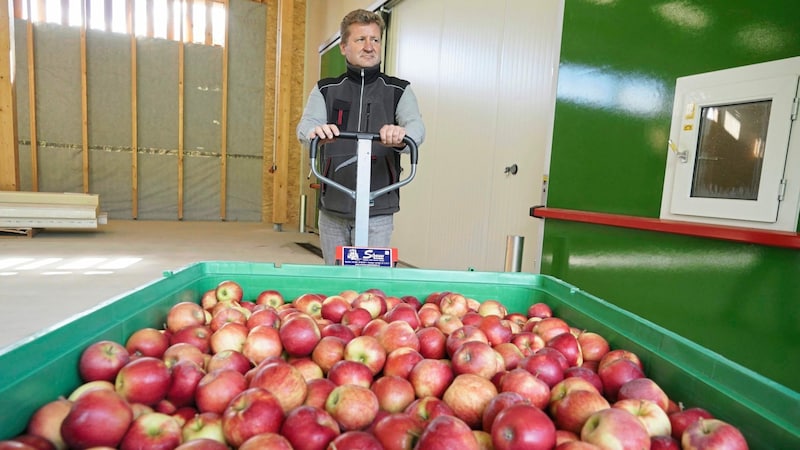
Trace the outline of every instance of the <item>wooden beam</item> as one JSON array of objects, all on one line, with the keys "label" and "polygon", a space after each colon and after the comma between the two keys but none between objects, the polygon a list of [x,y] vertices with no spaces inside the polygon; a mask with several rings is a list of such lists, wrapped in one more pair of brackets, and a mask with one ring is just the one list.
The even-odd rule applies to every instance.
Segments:
[{"label": "wooden beam", "polygon": [[7,190],[18,191],[20,186],[16,112],[14,52],[14,28],[13,3],[9,1],[3,1],[0,7],[0,56],[0,190]]},{"label": "wooden beam", "polygon": [[226,13],[226,18],[224,26],[224,38],[222,50],[222,72],[221,127],[221,136],[220,151],[221,155],[220,172],[220,218],[224,221],[227,217],[227,143],[228,109],[227,103],[228,91],[228,59],[230,10],[228,0],[224,0],[224,6]]},{"label": "wooden beam", "polygon": [[205,0],[205,45],[213,45],[213,32],[212,7],[214,3],[212,0]]},{"label": "wooden beam", "polygon": [[[38,144],[37,125],[36,102],[35,52],[35,38],[32,21],[28,20],[26,24],[27,46],[28,93],[29,101],[30,156],[31,162],[31,175],[32,179],[31,186],[31,190],[35,192],[38,191],[39,184],[38,173]],[[27,2],[28,16],[30,18],[30,2]]]},{"label": "wooden beam", "polygon": [[184,103],[185,53],[185,42],[179,42],[178,47],[178,138],[178,196],[177,200],[178,204],[178,219],[182,221],[183,217],[184,189]]},{"label": "wooden beam", "polygon": [[[88,24],[85,20],[80,29],[80,66],[81,74],[81,109],[82,158],[83,180],[83,192],[88,194],[90,190],[89,181],[89,154],[88,131],[88,94],[87,71],[86,36],[86,31]],[[88,18],[88,15],[83,16]]]},{"label": "wooden beam", "polygon": [[292,63],[294,24],[294,0],[278,0],[278,13],[276,65],[276,95],[274,108],[275,112],[275,155],[273,179],[273,223],[282,224],[288,221],[288,209],[289,145],[294,139],[294,134],[291,129],[291,95]]},{"label": "wooden beam", "polygon": [[137,220],[138,216],[138,127],[137,76],[137,40],[135,34],[135,20],[133,10],[133,0],[126,0],[127,28],[130,38],[131,66],[131,152],[131,178],[132,200],[132,218]]}]

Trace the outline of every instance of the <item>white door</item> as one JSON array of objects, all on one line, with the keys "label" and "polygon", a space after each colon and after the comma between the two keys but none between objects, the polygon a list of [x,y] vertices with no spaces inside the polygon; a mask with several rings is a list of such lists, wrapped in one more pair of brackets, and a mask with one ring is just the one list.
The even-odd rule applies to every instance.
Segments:
[{"label": "white door", "polygon": [[551,141],[564,0],[509,0],[494,2],[471,0],[404,0],[392,9],[386,72],[409,80],[418,98],[428,132],[426,142],[421,146],[417,178],[401,192],[401,212],[395,216],[394,246],[398,247],[401,260],[421,268],[494,271],[503,271],[507,236],[524,236],[522,271],[538,271],[540,221],[529,216],[530,207],[541,203],[541,188]]}]

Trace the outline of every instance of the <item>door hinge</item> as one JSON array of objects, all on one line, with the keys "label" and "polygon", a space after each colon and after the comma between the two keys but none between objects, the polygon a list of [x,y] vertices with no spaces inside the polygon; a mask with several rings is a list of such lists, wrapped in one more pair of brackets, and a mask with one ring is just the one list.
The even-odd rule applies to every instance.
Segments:
[{"label": "door hinge", "polygon": [[800,98],[796,97],[795,97],[793,101],[792,109],[791,118],[792,121],[796,120],[798,115],[798,110],[800,106]]},{"label": "door hinge", "polygon": [[786,189],[786,185],[787,183],[786,179],[782,179],[780,182],[779,187],[778,197],[778,201],[783,201],[784,199]]}]

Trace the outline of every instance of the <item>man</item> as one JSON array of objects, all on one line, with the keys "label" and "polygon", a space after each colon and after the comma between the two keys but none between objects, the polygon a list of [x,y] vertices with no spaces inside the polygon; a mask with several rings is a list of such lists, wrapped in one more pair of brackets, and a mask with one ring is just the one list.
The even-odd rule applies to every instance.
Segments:
[{"label": "man", "polygon": [[[356,140],[336,139],[340,131],[376,133],[380,135],[380,143],[376,142],[372,146],[371,192],[398,181],[400,169],[400,153],[406,145],[402,141],[406,135],[419,145],[424,141],[425,131],[416,98],[407,81],[385,75],[380,68],[382,51],[381,44],[385,24],[380,15],[366,10],[355,10],[345,16],[341,24],[340,50],[347,62],[347,72],[337,77],[320,80],[311,92],[302,117],[297,127],[298,139],[307,145],[314,137],[320,137],[322,173],[327,177],[351,189],[356,189]],[[355,201],[347,194],[329,186],[322,185],[319,199],[319,233],[325,264],[335,264],[337,246],[353,245],[354,231]],[[369,247],[389,247],[393,228],[393,214],[399,210],[399,191],[395,190],[378,197],[370,208],[368,243]]]}]

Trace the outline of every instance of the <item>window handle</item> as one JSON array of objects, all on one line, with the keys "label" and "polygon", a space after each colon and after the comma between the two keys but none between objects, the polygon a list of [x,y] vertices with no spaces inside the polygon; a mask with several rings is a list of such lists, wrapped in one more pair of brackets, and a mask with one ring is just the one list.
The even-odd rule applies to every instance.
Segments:
[{"label": "window handle", "polygon": [[677,156],[679,161],[682,163],[687,163],[688,161],[688,152],[684,150],[685,151],[679,151],[677,145],[670,139],[669,138],[668,143],[669,149],[673,151]]}]

